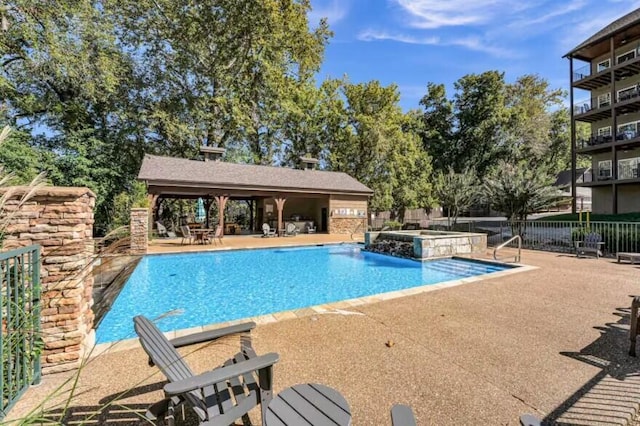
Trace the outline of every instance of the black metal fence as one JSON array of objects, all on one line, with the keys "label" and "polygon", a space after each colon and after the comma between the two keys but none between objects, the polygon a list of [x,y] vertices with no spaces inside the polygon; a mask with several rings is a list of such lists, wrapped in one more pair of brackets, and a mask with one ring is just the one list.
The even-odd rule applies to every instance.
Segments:
[{"label": "black metal fence", "polygon": [[40,253],[39,246],[29,246],[0,254],[0,301],[2,325],[0,341],[1,375],[0,391],[2,398],[0,404],[0,419],[2,419],[15,402],[29,386],[40,381],[40,357],[43,345],[40,334]]}]

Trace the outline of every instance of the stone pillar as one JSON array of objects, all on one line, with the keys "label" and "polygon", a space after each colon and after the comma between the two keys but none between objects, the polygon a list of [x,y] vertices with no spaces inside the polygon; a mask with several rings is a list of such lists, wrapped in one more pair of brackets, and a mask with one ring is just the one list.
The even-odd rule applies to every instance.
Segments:
[{"label": "stone pillar", "polygon": [[93,330],[92,294],[93,282],[92,269],[94,250],[92,229],[94,220],[95,195],[87,188],[55,187],[44,187],[37,190],[29,200],[20,207],[19,198],[29,189],[17,187],[6,203],[2,215],[8,220],[3,249],[8,250],[35,244],[40,244],[42,257],[41,278],[42,291],[41,302],[41,323],[44,346],[41,363],[43,374],[70,370],[78,367],[85,352],[93,346],[95,338]]},{"label": "stone pillar", "polygon": [[135,255],[142,255],[147,253],[149,229],[149,209],[145,208],[132,208],[130,215],[130,254]]}]

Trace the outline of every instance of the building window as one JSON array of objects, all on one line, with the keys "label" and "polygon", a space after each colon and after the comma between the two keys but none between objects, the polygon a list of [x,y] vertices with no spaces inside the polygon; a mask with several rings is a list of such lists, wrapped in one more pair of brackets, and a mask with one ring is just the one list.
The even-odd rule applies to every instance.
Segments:
[{"label": "building window", "polygon": [[617,128],[618,139],[620,140],[627,139],[631,139],[635,138],[638,134],[638,121],[633,121],[635,122],[631,122],[619,125]]},{"label": "building window", "polygon": [[603,61],[598,63],[596,68],[596,72],[600,72],[610,68],[610,59],[607,59]]},{"label": "building window", "polygon": [[625,159],[618,160],[618,179],[633,179],[638,178],[638,167],[640,164],[640,157]]},{"label": "building window", "polygon": [[598,107],[606,107],[611,105],[611,94],[609,93],[605,93],[607,94],[602,94],[598,96]]},{"label": "building window", "polygon": [[597,136],[602,136],[606,137],[607,136],[611,136],[611,126],[607,126],[607,127],[598,128],[597,134],[599,135]]},{"label": "building window", "polygon": [[617,91],[617,100],[620,101],[624,101],[638,96],[637,86],[632,86]]},{"label": "building window", "polygon": [[635,49],[630,51],[626,52],[618,56],[617,57],[617,63],[619,64],[633,59],[636,57],[636,53]]},{"label": "building window", "polygon": [[611,179],[612,173],[612,161],[610,160],[605,160],[603,161],[599,161],[598,164],[598,180],[606,180]]}]

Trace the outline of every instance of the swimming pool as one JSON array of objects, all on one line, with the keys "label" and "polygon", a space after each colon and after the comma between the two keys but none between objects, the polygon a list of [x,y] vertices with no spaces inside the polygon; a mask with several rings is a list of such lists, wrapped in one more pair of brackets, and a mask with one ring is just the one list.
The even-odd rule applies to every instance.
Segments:
[{"label": "swimming pool", "polygon": [[153,319],[161,317],[156,323],[163,332],[295,309],[490,273],[506,269],[511,266],[456,259],[446,259],[421,262],[363,251],[359,245],[335,245],[333,246],[240,250],[145,256],[139,263],[108,312],[99,325],[96,334],[97,344],[135,337],[132,320],[135,315],[141,314]]}]

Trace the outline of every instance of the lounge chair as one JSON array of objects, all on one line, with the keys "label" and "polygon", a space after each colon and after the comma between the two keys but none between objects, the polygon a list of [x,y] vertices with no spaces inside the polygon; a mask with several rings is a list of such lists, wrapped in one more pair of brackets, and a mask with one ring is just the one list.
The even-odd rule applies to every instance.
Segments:
[{"label": "lounge chair", "polygon": [[285,229],[285,236],[295,236],[299,233],[298,229],[294,223],[288,222]]},{"label": "lounge chair", "polygon": [[263,233],[262,237],[276,237],[276,231],[275,229],[271,229],[269,225],[266,223],[265,222],[262,226]]},{"label": "lounge chair", "polygon": [[182,235],[182,237],[181,244],[185,244],[185,240],[186,240],[188,244],[192,244],[195,240],[195,236],[191,233],[189,226],[184,225],[180,227],[180,228]]},{"label": "lounge chair", "polygon": [[602,249],[605,243],[602,240],[600,234],[596,233],[590,233],[585,236],[584,241],[576,241],[576,256],[579,257],[582,255],[591,254],[595,254],[596,258],[602,257]]},{"label": "lounge chair", "polygon": [[272,353],[256,357],[249,338],[241,339],[241,351],[219,368],[201,374],[195,375],[175,348],[209,341],[233,334],[248,332],[255,327],[255,323],[247,323],[182,337],[169,341],[150,320],[142,316],[135,316],[134,326],[143,348],[149,357],[151,365],[156,365],[170,382],[164,386],[165,398],[149,407],[145,415],[148,420],[155,421],[160,417],[164,416],[168,425],[173,426],[176,407],[184,404],[192,407],[199,419],[199,424],[209,426],[227,426],[242,417],[244,424],[251,424],[247,412],[260,404],[263,418],[268,404],[272,398],[272,368],[279,358],[278,354]]}]

